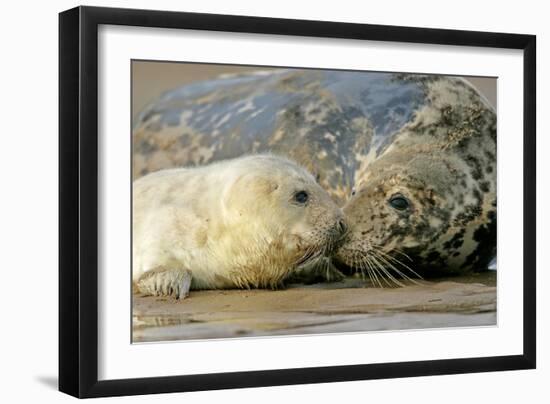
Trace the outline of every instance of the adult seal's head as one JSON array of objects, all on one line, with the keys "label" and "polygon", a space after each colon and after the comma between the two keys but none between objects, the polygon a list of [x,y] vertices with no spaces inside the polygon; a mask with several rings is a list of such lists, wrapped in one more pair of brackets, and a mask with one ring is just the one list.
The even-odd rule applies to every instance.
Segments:
[{"label": "adult seal's head", "polygon": [[479,94],[462,80],[433,77],[403,76],[402,79],[420,83],[429,101],[416,111],[412,120],[395,133],[393,140],[372,162],[358,171],[351,197],[343,207],[351,226],[349,238],[339,251],[338,258],[347,265],[358,268],[376,278],[377,273],[390,272],[394,275],[411,274],[411,270],[428,274],[486,269],[496,253],[496,115]]},{"label": "adult seal's head", "polygon": [[[245,153],[275,151],[290,157],[305,166],[339,205],[344,206],[352,230],[348,241],[339,252],[340,261],[350,266],[367,271],[396,271],[392,266],[406,274],[412,273],[402,265],[430,274],[435,269],[450,272],[484,269],[496,253],[496,114],[481,95],[463,80],[446,76],[317,70],[281,69],[218,78],[185,86],[167,93],[144,110],[134,124],[134,174],[136,178],[151,171],[172,166],[198,164],[235,157]],[[379,251],[375,262],[371,252]]]},{"label": "adult seal's head", "polygon": [[276,287],[294,270],[331,254],[337,246],[345,230],[342,211],[306,170],[287,159],[268,155],[244,157],[195,168],[164,170],[144,177],[134,182],[133,195],[133,278],[138,289],[145,294],[185,296],[189,288],[225,288]]}]

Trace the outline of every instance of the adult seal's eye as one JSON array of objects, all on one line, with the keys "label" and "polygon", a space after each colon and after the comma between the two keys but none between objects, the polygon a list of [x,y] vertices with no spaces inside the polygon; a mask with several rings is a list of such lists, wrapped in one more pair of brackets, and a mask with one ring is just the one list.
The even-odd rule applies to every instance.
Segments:
[{"label": "adult seal's eye", "polygon": [[390,205],[395,209],[401,211],[403,211],[409,208],[410,204],[408,200],[404,197],[399,195],[392,197],[389,201]]},{"label": "adult seal's eye", "polygon": [[308,193],[305,191],[300,191],[294,194],[294,201],[298,203],[299,204],[304,204],[308,201],[309,197]]}]

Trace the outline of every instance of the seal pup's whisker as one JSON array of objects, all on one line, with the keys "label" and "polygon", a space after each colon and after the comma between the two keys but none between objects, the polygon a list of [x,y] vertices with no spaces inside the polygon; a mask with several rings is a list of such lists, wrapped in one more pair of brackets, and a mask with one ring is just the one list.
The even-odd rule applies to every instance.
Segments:
[{"label": "seal pup's whisker", "polygon": [[323,251],[316,248],[319,248],[315,246],[310,246],[306,251],[299,259],[295,261],[294,266],[300,267],[301,266],[309,265],[313,261],[314,261],[323,255]]}]

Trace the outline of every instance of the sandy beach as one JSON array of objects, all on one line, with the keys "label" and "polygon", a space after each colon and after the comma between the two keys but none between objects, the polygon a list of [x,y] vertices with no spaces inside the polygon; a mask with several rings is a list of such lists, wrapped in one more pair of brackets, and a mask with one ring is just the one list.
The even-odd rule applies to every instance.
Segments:
[{"label": "sandy beach", "polygon": [[190,297],[181,301],[171,299],[133,295],[133,341],[137,342],[266,336],[271,335],[294,335],[451,327],[496,325],[496,271],[489,272],[452,278],[424,281],[399,288],[379,288],[361,279],[350,277],[341,282],[309,285],[290,285],[286,290],[226,290],[192,291]]}]

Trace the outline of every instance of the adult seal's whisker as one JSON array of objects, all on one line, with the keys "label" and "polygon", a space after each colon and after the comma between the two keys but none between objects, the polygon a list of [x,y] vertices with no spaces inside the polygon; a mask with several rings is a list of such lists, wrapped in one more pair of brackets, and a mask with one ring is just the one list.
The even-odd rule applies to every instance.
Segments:
[{"label": "adult seal's whisker", "polygon": [[[424,278],[420,275],[410,267],[398,259],[387,253],[381,250],[377,250],[378,253],[384,255],[388,260],[392,261],[396,264],[401,266],[408,270],[415,276],[420,279]],[[402,274],[410,280],[413,281],[415,280],[411,278],[404,274]],[[400,270],[399,273],[401,273]]]}]

